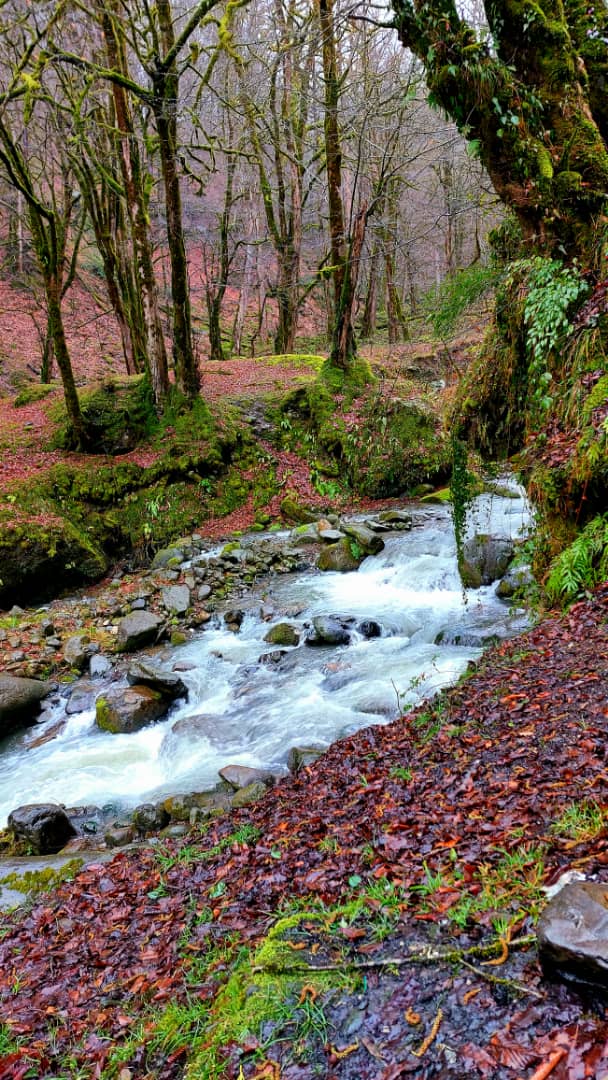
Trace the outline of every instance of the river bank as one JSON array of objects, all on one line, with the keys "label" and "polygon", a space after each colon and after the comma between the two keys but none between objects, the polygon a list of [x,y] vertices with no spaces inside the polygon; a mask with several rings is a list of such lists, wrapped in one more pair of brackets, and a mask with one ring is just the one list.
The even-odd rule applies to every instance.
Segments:
[{"label": "river bank", "polygon": [[3,1077],[48,1076],[159,1077],[330,1077],[365,1080],[406,1076],[516,1078],[550,1074],[560,1080],[576,1075],[601,1076],[607,1031],[602,1009],[595,1013],[594,994],[545,979],[530,935],[545,899],[543,890],[569,869],[602,881],[606,876],[605,773],[608,589],[490,652],[470,677],[432,703],[384,726],[369,727],[336,744],[299,777],[285,779],[254,805],[154,849],[119,854],[109,865],[90,867],[26,914],[5,920],[0,948],[0,982],[5,1028],[0,1073]]}]

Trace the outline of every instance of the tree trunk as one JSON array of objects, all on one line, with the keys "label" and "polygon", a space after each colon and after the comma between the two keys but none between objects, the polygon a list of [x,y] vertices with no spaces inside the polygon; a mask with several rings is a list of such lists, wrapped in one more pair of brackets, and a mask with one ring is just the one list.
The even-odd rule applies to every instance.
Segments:
[{"label": "tree trunk", "polygon": [[48,316],[49,333],[52,339],[54,353],[62,381],[67,413],[72,430],[76,448],[85,449],[87,441],[85,427],[75,383],[66,340],[61,308],[61,287],[57,275],[51,271],[44,274],[44,279]]},{"label": "tree trunk", "polygon": [[[137,279],[141,300],[146,349],[155,404],[160,411],[169,392],[168,365],[159,306],[158,289],[155,276],[148,232],[148,222],[142,183],[141,164],[125,89],[116,81],[112,81],[112,89],[120,154],[120,162],[124,188],[126,214],[133,240],[133,247],[136,257]],[[124,45],[117,32],[112,14],[102,5],[102,23],[109,67],[118,72],[124,72],[126,68]]]},{"label": "tree trunk", "polygon": [[[167,235],[171,272],[171,283],[173,314],[173,355],[177,388],[190,400],[194,400],[200,393],[200,379],[193,344],[190,298],[180,182],[178,167],[178,138],[177,125],[178,103],[178,77],[176,60],[167,67],[161,60],[157,65],[154,83],[153,109],[155,115],[164,188],[167,223]],[[170,0],[158,0],[157,9],[164,55],[169,55],[175,44],[175,39]]]},{"label": "tree trunk", "polygon": [[563,6],[561,0],[549,0],[534,9],[518,0],[486,0],[485,9],[493,39],[491,49],[458,13],[454,0],[392,0],[399,37],[423,62],[432,99],[448,113],[477,150],[499,196],[516,213],[528,248],[596,265],[604,247],[601,238],[607,222],[608,152],[606,141],[608,106],[604,87],[608,63],[607,14],[603,5],[597,11],[571,1]]},{"label": "tree trunk", "polygon": [[336,313],[332,347],[329,359],[331,364],[346,371],[356,353],[353,324],[353,318],[361,255],[365,238],[367,219],[367,206],[363,206],[359,211],[354,222],[349,253],[345,261],[341,292]]},{"label": "tree trunk", "polygon": [[376,330],[377,314],[378,274],[380,255],[379,245],[375,242],[370,261],[365,303],[361,324],[360,333],[362,339],[367,340],[372,338]]}]

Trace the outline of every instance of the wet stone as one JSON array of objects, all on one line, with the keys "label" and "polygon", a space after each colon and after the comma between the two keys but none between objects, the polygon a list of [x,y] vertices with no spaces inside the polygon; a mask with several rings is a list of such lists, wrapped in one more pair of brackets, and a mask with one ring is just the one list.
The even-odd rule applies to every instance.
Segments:
[{"label": "wet stone", "polygon": [[589,882],[579,882],[565,885],[547,905],[540,917],[537,929],[539,956],[543,969],[546,974],[566,980],[604,987],[608,987],[608,884]]}]

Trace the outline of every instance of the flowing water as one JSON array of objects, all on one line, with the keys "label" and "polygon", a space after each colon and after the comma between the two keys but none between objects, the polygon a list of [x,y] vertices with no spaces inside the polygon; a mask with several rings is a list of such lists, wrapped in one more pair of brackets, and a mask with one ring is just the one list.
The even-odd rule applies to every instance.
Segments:
[{"label": "flowing water", "polygon": [[[193,665],[181,675],[189,688],[189,701],[175,705],[167,719],[131,735],[112,735],[96,729],[93,708],[67,717],[65,697],[33,731],[36,736],[57,724],[60,731],[41,746],[31,747],[32,729],[15,735],[0,747],[0,827],[12,808],[25,803],[53,801],[67,805],[130,806],[170,793],[204,790],[215,785],[218,769],[232,762],[284,771],[288,749],[293,745],[326,744],[371,723],[382,723],[453,682],[482,651],[480,645],[493,636],[507,637],[526,627],[526,616],[495,597],[495,585],[463,594],[456,564],[455,544],[449,509],[440,506],[414,510],[412,531],[388,536],[383,553],[367,559],[356,573],[310,573],[273,578],[248,612],[237,635],[218,619],[184,647],[154,650],[153,664],[170,670],[175,663]],[[375,620],[381,627],[381,636],[369,639],[354,631],[350,646],[294,647],[277,663],[259,663],[260,656],[274,649],[263,640],[270,625],[285,619],[305,632],[314,615],[333,615]],[[516,498],[482,497],[476,501],[469,529],[500,536],[521,537],[529,527],[529,511],[520,489]],[[260,600],[274,612],[271,622],[260,619]],[[435,644],[442,639],[460,644]]]}]

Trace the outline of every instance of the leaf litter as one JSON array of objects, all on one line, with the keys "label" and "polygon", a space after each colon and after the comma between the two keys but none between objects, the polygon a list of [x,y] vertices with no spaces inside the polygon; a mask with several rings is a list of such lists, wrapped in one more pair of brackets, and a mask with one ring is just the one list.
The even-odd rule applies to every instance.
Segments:
[{"label": "leaf litter", "polygon": [[[230,973],[230,960],[218,958],[201,971],[194,990],[189,976],[193,956],[227,942],[254,950],[289,903],[299,900],[327,918],[305,918],[289,931],[289,962],[313,987],[293,1009],[326,1008],[325,1038],[311,1035],[305,1055],[287,1026],[273,1043],[267,1024],[265,1060],[259,1031],[239,1046],[226,1045],[222,1075],[235,1080],[274,1075],[286,1080],[320,1075],[341,1080],[395,1080],[402,1076],[537,1080],[608,1076],[608,1029],[602,997],[542,978],[533,943],[534,915],[543,904],[542,889],[571,869],[608,881],[608,830],[602,826],[594,836],[561,835],[555,824],[572,804],[608,805],[608,588],[605,584],[595,595],[487,654],[470,677],[436,701],[385,726],[369,727],[339,742],[297,777],[285,779],[256,805],[212,822],[207,832],[165,843],[163,868],[152,847],[118,854],[108,865],[93,865],[27,910],[3,917],[0,927],[0,1014],[15,1043],[0,1061],[0,1080],[55,1076],[67,1053],[93,1076],[102,1076],[114,1045],[120,1045],[157,1006],[193,999],[211,1004]],[[129,1064],[137,1077],[178,1078],[184,1073],[189,1047],[179,1046],[150,1062],[140,1049]],[[311,980],[315,970],[356,973],[359,983],[322,990]],[[252,825],[258,840],[240,843],[238,829]]]}]

